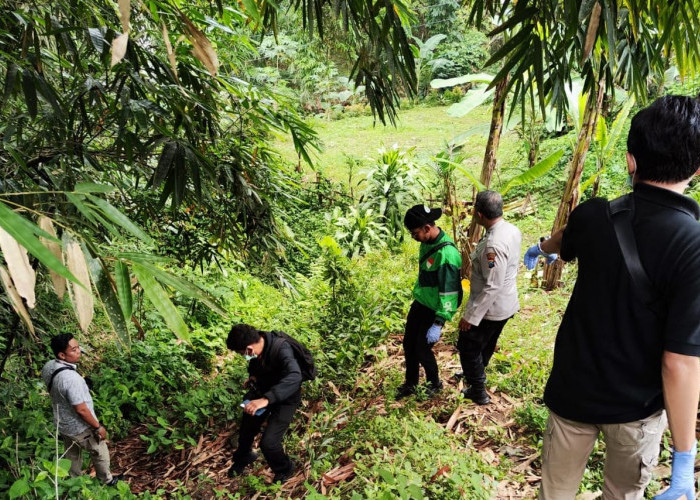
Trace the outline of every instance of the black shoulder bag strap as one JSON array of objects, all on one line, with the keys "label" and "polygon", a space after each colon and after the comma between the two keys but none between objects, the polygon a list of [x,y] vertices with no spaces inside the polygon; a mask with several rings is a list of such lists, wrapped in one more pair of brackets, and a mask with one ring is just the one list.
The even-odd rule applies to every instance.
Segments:
[{"label": "black shoulder bag strap", "polygon": [[425,254],[419,261],[419,267],[432,255],[436,252],[442,248],[446,246],[452,246],[456,248],[456,246],[453,242],[449,241],[445,241],[445,242],[439,244],[434,247]]},{"label": "black shoulder bag strap", "polygon": [[621,250],[625,265],[629,273],[636,292],[644,304],[657,313],[656,299],[657,295],[651,282],[641,263],[636,242],[632,228],[632,220],[634,213],[634,201],[632,192],[609,202],[609,211],[619,246]]},{"label": "black shoulder bag strap", "polygon": [[59,368],[54,371],[51,376],[48,384],[47,385],[49,394],[51,392],[54,380],[57,375],[62,372],[68,370],[74,370],[73,368],[68,366],[64,366],[64,367]]}]

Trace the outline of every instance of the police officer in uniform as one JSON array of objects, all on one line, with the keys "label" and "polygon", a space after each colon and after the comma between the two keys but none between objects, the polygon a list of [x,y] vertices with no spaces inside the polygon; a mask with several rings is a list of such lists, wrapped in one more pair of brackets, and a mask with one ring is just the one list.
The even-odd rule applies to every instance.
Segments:
[{"label": "police officer in uniform", "polygon": [[472,270],[469,299],[459,324],[460,332],[457,346],[467,388],[462,391],[463,396],[483,406],[491,401],[485,389],[485,368],[494,352],[499,337],[506,323],[519,309],[518,293],[516,287],[516,277],[520,258],[521,234],[518,228],[503,219],[503,201],[501,195],[494,191],[481,191],[476,198],[474,208],[474,216],[478,224],[486,228],[486,233],[471,254]]}]

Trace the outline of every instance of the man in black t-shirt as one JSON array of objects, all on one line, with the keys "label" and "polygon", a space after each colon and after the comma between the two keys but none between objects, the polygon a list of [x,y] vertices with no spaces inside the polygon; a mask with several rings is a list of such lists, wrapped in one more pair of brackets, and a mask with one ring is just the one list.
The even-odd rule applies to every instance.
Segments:
[{"label": "man in black t-shirt", "polygon": [[634,188],[634,212],[631,222],[640,260],[657,300],[649,304],[628,273],[605,199],[591,199],[572,211],[567,227],[525,252],[525,265],[532,269],[539,255],[558,253],[564,261],[578,260],[578,276],[556,339],[553,366],[543,397],[550,411],[543,443],[541,500],[573,499],[599,432],[603,434],[606,446],[603,498],[642,499],[658,456],[661,438],[668,418],[674,446],[671,488],[657,499],[694,498],[694,459],[696,452],[695,424],[700,390],[700,238],[700,206],[682,194],[700,167],[700,100],[667,95],[633,117],[628,138],[627,166]]}]

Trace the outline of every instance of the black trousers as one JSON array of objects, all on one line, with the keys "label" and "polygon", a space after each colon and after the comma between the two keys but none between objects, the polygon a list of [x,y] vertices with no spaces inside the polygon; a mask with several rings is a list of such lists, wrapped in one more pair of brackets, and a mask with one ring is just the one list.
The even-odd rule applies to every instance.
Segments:
[{"label": "black trousers", "polygon": [[260,442],[260,448],[271,469],[275,473],[284,473],[291,469],[292,464],[282,445],[283,438],[292,420],[294,414],[300,403],[300,399],[292,403],[271,405],[266,412],[259,416],[252,416],[244,413],[241,422],[238,447],[233,456],[234,463],[248,454],[251,450],[253,442],[265,421],[268,421]]},{"label": "black trousers", "polygon": [[478,389],[483,389],[486,381],[485,370],[494,352],[497,342],[505,325],[510,318],[498,321],[482,320],[478,326],[473,326],[468,330],[459,332],[457,347],[459,351],[460,361],[466,383]]},{"label": "black trousers", "polygon": [[428,330],[435,320],[435,312],[431,309],[414,300],[410,308],[407,318],[403,343],[405,356],[406,374],[405,384],[414,386],[418,384],[419,378],[419,366],[422,365],[425,371],[427,381],[435,387],[440,385],[438,366],[432,350],[432,344],[428,344],[426,336]]}]

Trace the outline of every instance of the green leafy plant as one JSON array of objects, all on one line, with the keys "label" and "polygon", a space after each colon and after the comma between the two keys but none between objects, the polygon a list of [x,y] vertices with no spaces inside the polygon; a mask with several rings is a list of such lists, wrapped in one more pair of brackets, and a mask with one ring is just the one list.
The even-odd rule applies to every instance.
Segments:
[{"label": "green leafy plant", "polygon": [[383,219],[371,208],[350,206],[345,214],[341,212],[340,208],[336,207],[333,212],[327,215],[327,219],[331,226],[335,228],[335,239],[342,248],[345,255],[349,257],[355,257],[370,252],[375,248],[380,248],[386,245],[389,234],[387,227],[382,223]]},{"label": "green leafy plant", "polygon": [[365,180],[359,181],[363,188],[363,194],[360,200],[361,206],[374,210],[381,217],[382,222],[393,239],[401,241],[403,237],[403,217],[406,209],[417,202],[422,184],[416,166],[411,160],[412,149],[402,151],[396,144],[389,149],[380,149],[379,157],[375,163],[368,167]]}]

